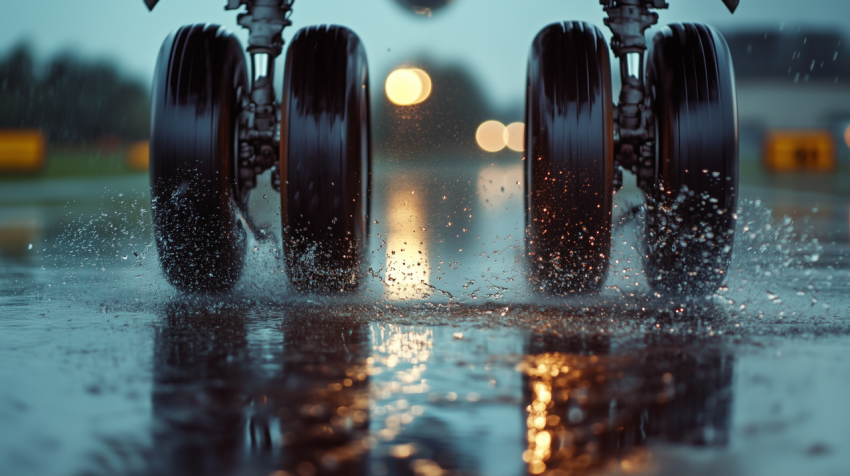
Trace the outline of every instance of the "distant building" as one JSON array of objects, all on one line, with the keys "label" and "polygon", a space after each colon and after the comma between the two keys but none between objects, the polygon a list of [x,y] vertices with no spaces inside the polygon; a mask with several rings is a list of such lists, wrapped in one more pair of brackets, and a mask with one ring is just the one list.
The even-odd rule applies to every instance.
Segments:
[{"label": "distant building", "polygon": [[733,57],[736,79],[742,159],[757,158],[761,139],[765,131],[779,129],[830,129],[836,134],[836,142],[843,156],[848,158],[848,146],[844,144],[843,129],[850,124],[850,44],[840,32],[786,27],[784,31],[755,29],[723,32]]}]

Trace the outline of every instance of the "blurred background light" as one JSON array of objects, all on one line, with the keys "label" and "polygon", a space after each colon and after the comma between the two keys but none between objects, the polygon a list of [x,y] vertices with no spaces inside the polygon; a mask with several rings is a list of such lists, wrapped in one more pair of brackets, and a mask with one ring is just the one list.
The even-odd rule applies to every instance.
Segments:
[{"label": "blurred background light", "polygon": [[401,68],[394,71],[388,76],[385,84],[385,88],[388,99],[395,104],[404,106],[416,104],[423,102],[430,94],[432,88],[432,84],[430,78],[426,72],[417,68]]},{"label": "blurred background light", "polygon": [[429,283],[431,271],[428,258],[428,236],[426,216],[422,193],[417,194],[405,187],[396,189],[391,193],[388,203],[386,246],[387,245],[385,274],[386,296],[391,300],[421,299],[430,293]]},{"label": "blurred background light", "polygon": [[476,131],[476,140],[479,147],[488,152],[497,152],[503,149],[506,145],[506,137],[507,129],[501,122],[493,120],[488,120],[481,124]]},{"label": "blurred background light", "polygon": [[0,172],[9,171],[35,172],[43,168],[45,160],[46,141],[44,136],[39,130],[15,129],[0,129]]},{"label": "blurred background light", "polygon": [[505,128],[504,135],[504,142],[506,143],[507,147],[514,151],[520,152],[524,151],[524,137],[525,127],[523,122],[515,122],[510,124]]},{"label": "blurred background light", "polygon": [[422,83],[417,74],[408,69],[399,69],[392,72],[387,78],[385,86],[387,96],[394,104],[401,105],[411,105],[418,99],[422,91]]},{"label": "blurred background light", "polygon": [[149,160],[150,152],[149,141],[138,141],[129,146],[125,154],[125,159],[128,167],[133,170],[145,171],[149,170]]},{"label": "blurred background light", "polygon": [[414,103],[415,104],[421,103],[428,98],[431,92],[432,88],[432,82],[429,76],[426,72],[421,69],[417,68],[413,68],[409,70],[413,72],[418,76],[421,86],[421,91],[419,96]]},{"label": "blurred background light", "polygon": [[850,125],[848,125],[845,130],[844,132],[844,136],[845,142],[848,147],[850,147]]}]

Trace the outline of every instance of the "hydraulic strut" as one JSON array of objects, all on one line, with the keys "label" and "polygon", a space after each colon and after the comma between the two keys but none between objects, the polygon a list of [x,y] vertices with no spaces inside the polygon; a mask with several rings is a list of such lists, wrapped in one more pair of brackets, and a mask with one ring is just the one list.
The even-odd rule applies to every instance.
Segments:
[{"label": "hydraulic strut", "polygon": [[274,83],[274,69],[275,59],[281,54],[283,45],[282,32],[285,27],[291,25],[289,18],[294,0],[228,0],[225,10],[234,10],[246,5],[246,12],[238,15],[238,24],[250,31],[247,50],[251,56],[251,92],[243,92],[240,98],[241,110],[238,122],[238,155],[237,166],[238,190],[241,195],[256,186],[257,176],[267,170],[272,169],[272,185],[275,190],[280,190],[280,173],[277,169],[280,138],[280,104],[275,100]]},{"label": "hydraulic strut", "polygon": [[653,185],[655,174],[655,119],[652,112],[651,98],[645,89],[643,69],[646,47],[645,30],[658,22],[658,15],[649,8],[667,8],[668,4],[663,0],[600,0],[608,17],[603,20],[613,33],[611,47],[620,64],[621,89],[618,104],[614,107],[615,178],[617,187],[622,186],[622,173],[620,167],[626,168],[636,175],[639,187],[646,190]]}]

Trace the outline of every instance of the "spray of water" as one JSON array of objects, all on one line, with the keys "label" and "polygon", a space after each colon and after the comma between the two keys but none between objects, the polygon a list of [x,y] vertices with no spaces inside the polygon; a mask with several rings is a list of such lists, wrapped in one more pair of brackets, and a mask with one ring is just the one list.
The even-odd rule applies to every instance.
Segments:
[{"label": "spray of water", "polygon": [[[848,281],[848,271],[834,261],[843,257],[824,259],[824,249],[810,225],[795,223],[790,217],[774,218],[769,209],[756,199],[740,203],[732,260],[722,284],[713,293],[685,298],[664,294],[648,285],[644,269],[640,213],[621,200],[616,208],[609,274],[602,293],[550,298],[530,288],[522,246],[515,237],[488,240],[485,233],[482,251],[473,253],[464,264],[462,255],[447,262],[442,255],[425,263],[426,274],[439,277],[452,273],[458,282],[457,289],[444,285],[445,281],[399,283],[387,270],[389,266],[423,268],[414,251],[411,263],[393,260],[413,249],[405,239],[395,241],[391,231],[374,224],[358,292],[313,294],[293,291],[288,278],[279,234],[271,230],[250,234],[243,277],[231,292],[218,294],[184,294],[174,289],[163,277],[152,237],[149,203],[142,193],[125,195],[105,189],[102,200],[95,208],[68,204],[62,227],[52,238],[42,257],[45,282],[51,282],[45,298],[102,309],[155,312],[159,307],[179,302],[204,306],[283,306],[303,304],[367,306],[374,309],[405,308],[427,311],[459,305],[491,310],[506,306],[563,320],[568,316],[608,322],[627,319],[652,328],[661,320],[673,321],[686,314],[714,315],[714,330],[719,325],[732,328],[762,323],[838,322],[845,316],[832,303]],[[400,286],[416,288],[408,299],[399,299],[405,292]]]}]

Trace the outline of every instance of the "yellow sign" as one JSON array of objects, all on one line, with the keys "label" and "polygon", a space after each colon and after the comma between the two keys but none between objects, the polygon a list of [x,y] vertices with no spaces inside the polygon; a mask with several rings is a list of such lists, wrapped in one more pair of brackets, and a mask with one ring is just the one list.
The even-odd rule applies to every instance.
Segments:
[{"label": "yellow sign", "polygon": [[46,148],[44,135],[38,130],[0,130],[0,172],[34,172],[42,169],[45,162],[45,152]]},{"label": "yellow sign", "polygon": [[149,162],[150,150],[148,141],[141,141],[132,144],[128,147],[125,153],[125,159],[128,167],[133,170],[144,171],[149,169]]},{"label": "yellow sign", "polygon": [[830,131],[814,130],[810,131],[771,131],[765,138],[763,160],[767,169],[774,172],[792,172],[796,171],[813,172],[828,172],[834,170],[836,166],[836,150],[834,137]]}]

